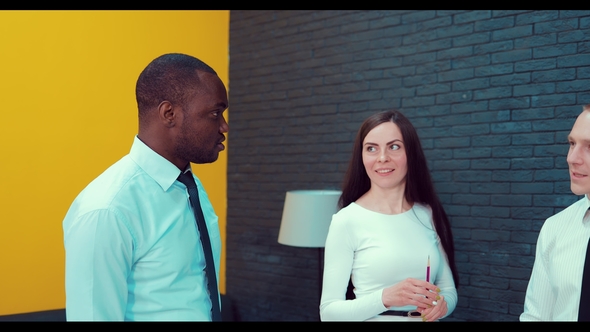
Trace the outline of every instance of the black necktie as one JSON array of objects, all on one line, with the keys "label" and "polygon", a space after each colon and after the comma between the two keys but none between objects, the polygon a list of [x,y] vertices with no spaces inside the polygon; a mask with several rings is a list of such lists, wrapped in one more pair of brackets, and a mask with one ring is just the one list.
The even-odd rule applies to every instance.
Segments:
[{"label": "black necktie", "polygon": [[589,241],[585,259],[581,290],[581,294],[579,308],[578,321],[590,321],[590,241]]},{"label": "black necktie", "polygon": [[191,172],[180,173],[178,180],[187,186],[191,203],[199,231],[205,257],[206,264],[205,269],[207,280],[208,289],[212,304],[212,321],[221,321],[220,305],[217,284],[214,261],[208,232],[199,199],[197,186]]}]

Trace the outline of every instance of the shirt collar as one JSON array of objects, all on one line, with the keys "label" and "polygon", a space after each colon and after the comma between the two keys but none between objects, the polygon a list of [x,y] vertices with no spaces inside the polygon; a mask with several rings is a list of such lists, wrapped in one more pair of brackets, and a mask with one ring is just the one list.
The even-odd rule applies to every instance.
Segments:
[{"label": "shirt collar", "polygon": [[583,209],[584,213],[583,211],[582,219],[584,224],[586,224],[590,223],[590,210],[589,212],[590,206],[590,195],[585,195],[585,199],[583,199],[583,204],[582,202]]},{"label": "shirt collar", "polygon": [[133,142],[129,155],[143,171],[157,182],[164,191],[167,191],[172,185],[178,177],[181,172],[176,166],[153,150],[140,140],[136,135]]}]

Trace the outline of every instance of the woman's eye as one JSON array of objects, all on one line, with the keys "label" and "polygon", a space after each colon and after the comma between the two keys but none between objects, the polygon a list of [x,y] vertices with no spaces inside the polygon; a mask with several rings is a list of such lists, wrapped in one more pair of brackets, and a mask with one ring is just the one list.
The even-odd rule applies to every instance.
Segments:
[{"label": "woman's eye", "polygon": [[371,146],[369,146],[368,148],[367,146],[367,151],[370,152],[374,152],[375,150],[375,148]]},{"label": "woman's eye", "polygon": [[400,146],[396,144],[394,144],[390,146],[391,151],[392,150],[396,150],[400,149]]}]

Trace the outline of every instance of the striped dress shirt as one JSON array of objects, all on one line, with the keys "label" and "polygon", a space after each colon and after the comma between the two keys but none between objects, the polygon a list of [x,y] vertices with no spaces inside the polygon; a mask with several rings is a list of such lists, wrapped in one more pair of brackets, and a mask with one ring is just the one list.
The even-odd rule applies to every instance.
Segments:
[{"label": "striped dress shirt", "polygon": [[578,312],[581,288],[581,284],[587,247],[590,236],[590,214],[588,210],[590,206],[590,198],[586,196],[559,213],[547,219],[540,231],[537,243],[535,261],[527,289],[524,305],[524,311],[520,316],[520,321],[576,321],[578,317]]}]

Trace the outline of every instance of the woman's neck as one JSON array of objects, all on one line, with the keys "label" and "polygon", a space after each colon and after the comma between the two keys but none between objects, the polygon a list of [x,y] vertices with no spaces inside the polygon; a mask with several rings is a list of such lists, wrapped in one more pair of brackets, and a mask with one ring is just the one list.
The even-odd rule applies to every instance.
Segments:
[{"label": "woman's neck", "polygon": [[408,211],[412,206],[405,198],[405,190],[386,189],[373,186],[368,191],[355,202],[364,208],[384,214],[399,214]]}]

